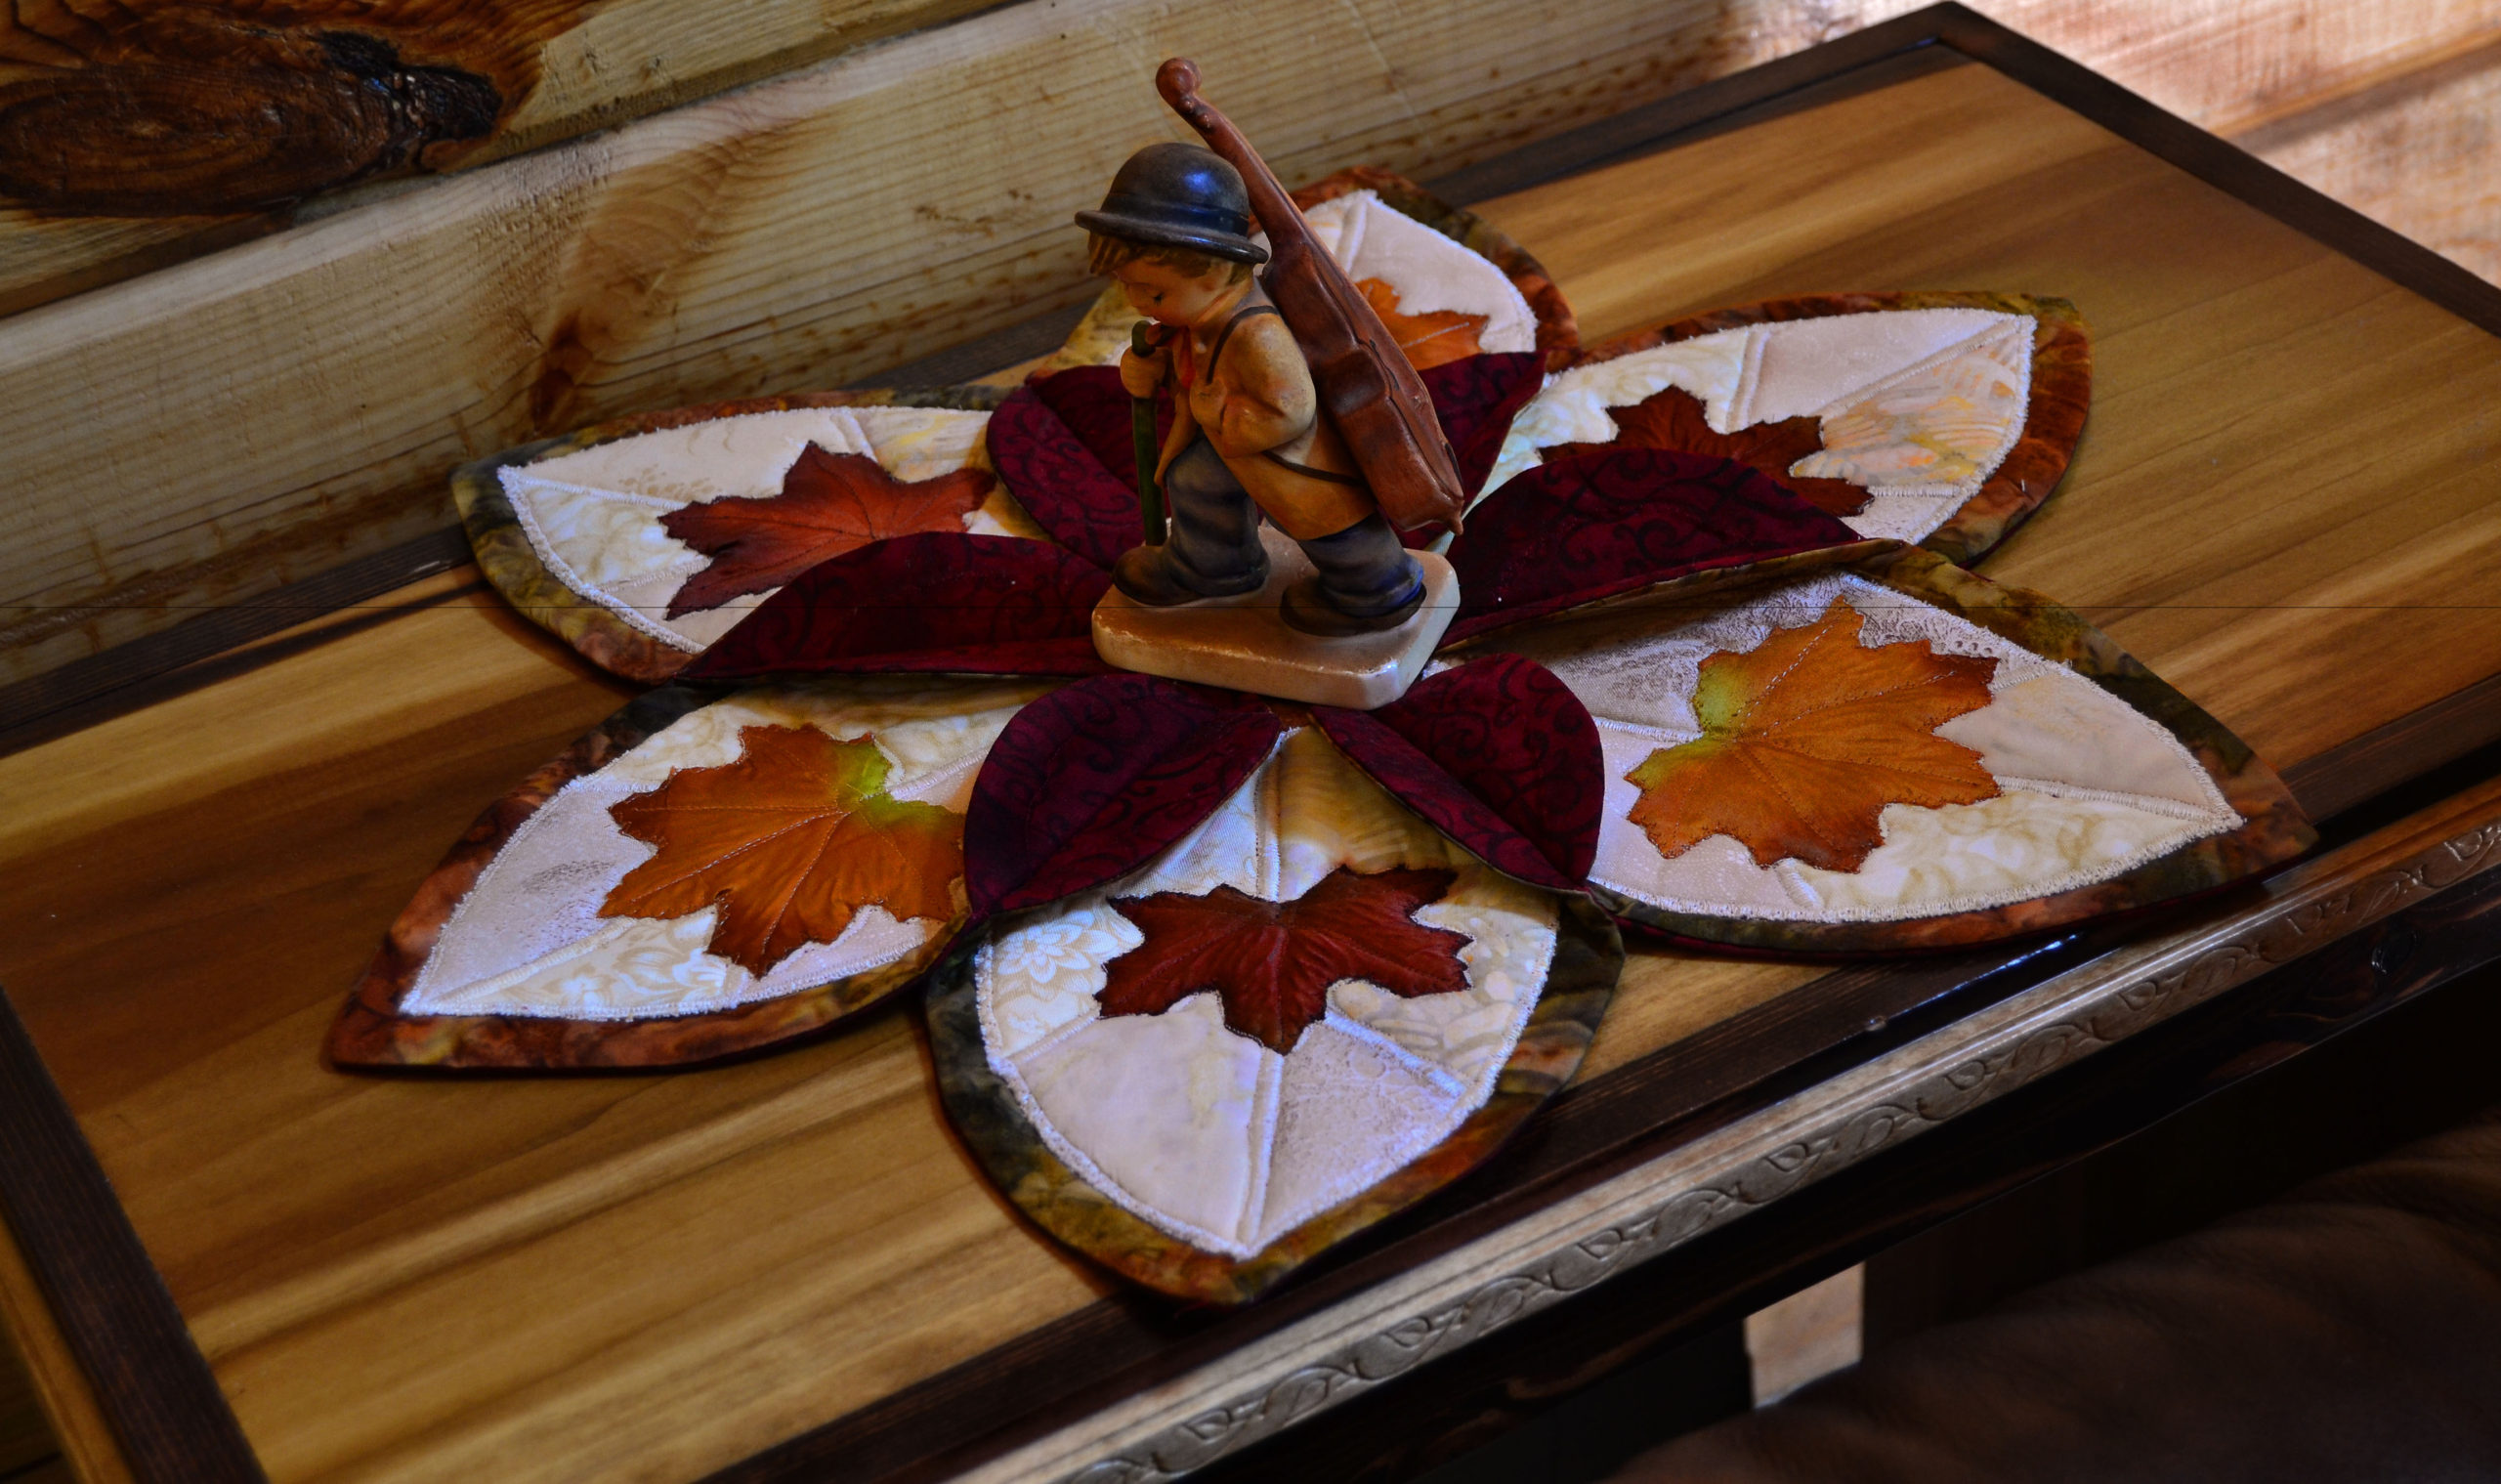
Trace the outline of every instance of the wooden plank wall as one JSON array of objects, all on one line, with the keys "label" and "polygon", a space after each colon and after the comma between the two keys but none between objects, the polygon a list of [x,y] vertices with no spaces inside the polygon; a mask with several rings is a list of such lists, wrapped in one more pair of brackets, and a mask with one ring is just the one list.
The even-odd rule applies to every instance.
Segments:
[{"label": "wooden plank wall", "polygon": [[[647,0],[359,5],[355,47],[316,0],[223,0],[265,32],[305,42],[253,75],[302,63],[317,94],[344,67],[384,67],[423,117],[327,121],[387,139],[307,148],[314,161],[232,159],[148,175],[128,139],[79,172],[58,142],[88,87],[121,86],[122,117],[165,89],[165,35],[79,19],[73,0],[0,21],[0,189],[54,193],[0,225],[0,265],[16,263],[23,304],[112,276],[115,261],[154,271],[0,318],[0,434],[20,521],[0,566],[0,686],[37,674],[446,525],[444,473],[460,459],[637,407],[851,381],[1085,293],[1068,219],[1135,143],[1178,133],[1144,84],[1161,55],[1196,54],[1218,96],[1294,177],[1369,160],[1426,177],[1902,11],[1910,0],[1586,0],[1570,5],[1310,0],[1264,8],[1255,29],[1221,0],[1029,0],[957,18],[973,0],[755,0],[733,15]],[[2342,0],[1990,0],[1985,8],[2194,118],[2251,137],[2400,227],[2491,272],[2501,161],[2487,102],[2501,75],[2501,0],[2357,6]],[[106,212],[219,206],[270,190],[314,191],[301,205],[141,219]],[[672,109],[652,109],[829,50],[840,56]],[[452,174],[318,191],[324,174],[440,169]],[[488,78],[499,112],[460,122],[461,78]],[[25,163],[41,134],[51,174]]]}]

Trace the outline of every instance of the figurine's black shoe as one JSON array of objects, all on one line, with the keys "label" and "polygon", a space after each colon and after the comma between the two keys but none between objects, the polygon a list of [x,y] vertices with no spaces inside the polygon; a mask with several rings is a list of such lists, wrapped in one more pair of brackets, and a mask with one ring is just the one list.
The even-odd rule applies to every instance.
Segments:
[{"label": "figurine's black shoe", "polygon": [[1112,572],[1115,585],[1135,602],[1154,607],[1174,606],[1208,598],[1236,596],[1259,590],[1267,579],[1266,562],[1220,581],[1212,581],[1187,569],[1171,555],[1167,546],[1135,546],[1120,553]]},{"label": "figurine's black shoe", "polygon": [[1425,596],[1425,586],[1419,580],[1407,598],[1387,610],[1369,615],[1349,615],[1328,603],[1315,575],[1291,583],[1283,593],[1282,617],[1288,625],[1303,633],[1324,637],[1340,637],[1378,632],[1399,627],[1420,609]]}]

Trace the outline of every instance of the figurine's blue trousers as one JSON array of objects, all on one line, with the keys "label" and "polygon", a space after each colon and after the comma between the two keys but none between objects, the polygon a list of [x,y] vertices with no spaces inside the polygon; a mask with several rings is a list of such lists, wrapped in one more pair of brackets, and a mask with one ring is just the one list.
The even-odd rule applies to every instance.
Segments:
[{"label": "figurine's blue trousers", "polygon": [[[1211,595],[1253,591],[1264,581],[1268,562],[1258,533],[1262,512],[1203,435],[1166,468],[1164,485],[1169,519],[1166,557],[1181,585]],[[1342,530],[1298,543],[1318,573],[1318,596],[1337,612],[1359,618],[1389,613],[1411,601],[1422,585],[1420,570],[1383,518],[1377,513]]]}]

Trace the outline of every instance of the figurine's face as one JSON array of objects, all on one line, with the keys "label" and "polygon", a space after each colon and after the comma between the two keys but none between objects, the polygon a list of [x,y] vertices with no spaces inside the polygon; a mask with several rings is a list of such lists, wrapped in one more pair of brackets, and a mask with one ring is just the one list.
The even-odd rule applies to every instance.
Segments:
[{"label": "figurine's face", "polygon": [[1110,275],[1123,288],[1132,309],[1143,317],[1168,325],[1193,326],[1202,322],[1234,296],[1239,284],[1222,263],[1204,274],[1192,275],[1171,265],[1138,257],[1121,266]]}]

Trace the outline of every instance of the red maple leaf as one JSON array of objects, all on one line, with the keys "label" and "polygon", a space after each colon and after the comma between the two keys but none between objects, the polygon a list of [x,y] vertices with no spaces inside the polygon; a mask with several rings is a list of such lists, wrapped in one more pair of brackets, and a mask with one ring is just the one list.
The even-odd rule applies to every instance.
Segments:
[{"label": "red maple leaf", "polygon": [[1845,481],[1797,476],[1790,472],[1792,464],[1822,449],[1821,423],[1817,417],[1804,416],[1759,424],[1728,434],[1717,433],[1707,424],[1703,403],[1678,387],[1670,387],[1636,404],[1607,409],[1620,431],[1612,444],[1557,445],[1544,451],[1547,459],[1608,447],[1656,447],[1726,458],[1750,466],[1830,515],[1846,516],[1862,511],[1871,497],[1868,489]]},{"label": "red maple leaf", "polygon": [[1282,1053],[1292,1049],[1307,1026],[1325,1016],[1327,990],[1345,979],[1361,979],[1405,997],[1462,991],[1468,981],[1458,952],[1470,941],[1466,935],[1415,922],[1414,911],[1443,897],[1456,873],[1446,869],[1393,869],[1364,875],[1340,867],[1296,900],[1276,904],[1222,885],[1203,897],[1169,892],[1114,901],[1144,936],[1143,944],[1109,960],[1108,982],[1098,997],[1105,1015],[1160,1014],[1193,994],[1211,989],[1221,996],[1226,1027]]},{"label": "red maple leaf", "polygon": [[713,559],[705,568],[692,574],[670,600],[668,617],[713,608],[736,597],[778,588],[824,561],[878,540],[923,531],[963,531],[963,518],[979,506],[994,483],[990,472],[967,468],[920,481],[897,481],[872,457],[851,453],[836,454],[811,443],[787,472],[779,494],[767,497],[729,497],[687,506],[660,517],[668,534]]}]

